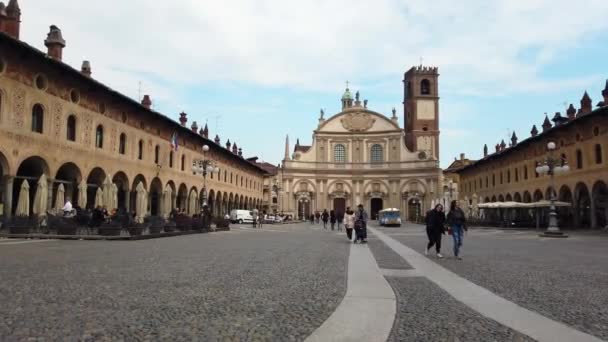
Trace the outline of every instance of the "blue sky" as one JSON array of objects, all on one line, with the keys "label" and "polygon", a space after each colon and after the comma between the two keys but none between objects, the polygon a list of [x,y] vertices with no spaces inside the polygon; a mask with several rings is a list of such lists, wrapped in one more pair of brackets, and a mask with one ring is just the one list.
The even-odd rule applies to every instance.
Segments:
[{"label": "blue sky", "polygon": [[57,2],[22,0],[22,39],[44,51],[43,41],[51,24],[59,25],[67,42],[63,60],[77,69],[84,58],[92,61],[93,77],[136,99],[142,82],[142,94],[151,94],[155,109],[175,119],[182,110],[201,125],[208,121],[212,136],[219,134],[223,142],[228,138],[243,148],[246,156],[256,155],[274,164],[282,160],[285,135],[289,134],[292,145],[298,137],[302,144],[309,144],[322,107],[329,117],[340,109],[340,98],[346,80],[351,81],[351,90],[359,90],[371,109],[390,115],[391,107],[396,107],[402,124],[402,79],[404,71],[420,63],[440,67],[441,163],[444,168],[462,152],[472,158],[480,158],[484,142],[491,148],[514,130],[521,139],[528,137],[531,126],[542,122],[545,113],[564,112],[564,103],[578,105],[585,89],[596,104],[608,75],[606,36],[608,32],[608,2],[597,0],[550,0],[459,1],[389,0],[364,1],[326,0],[296,1],[245,0],[201,1],[177,0],[161,3],[142,0],[90,2],[67,0]]}]

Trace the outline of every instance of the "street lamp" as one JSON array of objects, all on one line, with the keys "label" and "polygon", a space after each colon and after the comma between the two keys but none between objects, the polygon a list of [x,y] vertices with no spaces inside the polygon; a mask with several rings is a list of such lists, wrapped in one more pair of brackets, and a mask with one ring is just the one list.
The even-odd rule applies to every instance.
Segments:
[{"label": "street lamp", "polygon": [[205,144],[202,148],[203,152],[203,159],[199,160],[193,160],[192,166],[192,170],[193,174],[202,174],[203,178],[203,184],[202,195],[201,195],[203,206],[206,206],[207,202],[206,177],[208,173],[215,173],[219,172],[219,167],[215,166],[213,160],[207,159],[206,154],[209,150],[209,146]]},{"label": "street lamp", "polygon": [[550,175],[550,204],[549,223],[546,231],[540,236],[547,237],[568,237],[562,232],[561,232],[558,226],[556,209],[555,205],[556,195],[554,178],[555,174],[567,173],[570,169],[565,158],[553,156],[556,148],[556,144],[550,141],[547,145],[548,155],[543,163],[537,163],[536,172],[541,175]]}]

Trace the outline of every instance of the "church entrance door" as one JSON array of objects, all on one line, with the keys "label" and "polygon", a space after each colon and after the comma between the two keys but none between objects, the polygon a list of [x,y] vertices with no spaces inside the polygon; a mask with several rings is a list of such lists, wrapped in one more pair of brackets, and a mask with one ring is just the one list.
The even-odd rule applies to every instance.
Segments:
[{"label": "church entrance door", "polygon": [[380,198],[372,198],[371,201],[371,207],[370,218],[373,220],[377,220],[378,214],[379,211],[383,209],[383,200]]},{"label": "church entrance door", "polygon": [[340,213],[344,214],[346,209],[346,200],[343,198],[335,198],[333,201],[333,208],[336,213]]},{"label": "church entrance door", "polygon": [[409,220],[413,222],[417,222],[420,220],[421,212],[420,201],[417,199],[410,199],[408,202],[408,212]]}]

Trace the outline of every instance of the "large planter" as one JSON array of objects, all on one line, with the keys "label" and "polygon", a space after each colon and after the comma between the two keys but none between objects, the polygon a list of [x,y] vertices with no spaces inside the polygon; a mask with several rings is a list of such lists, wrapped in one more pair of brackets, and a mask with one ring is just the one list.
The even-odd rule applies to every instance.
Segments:
[{"label": "large planter", "polygon": [[57,234],[60,235],[76,235],[77,233],[78,228],[75,226],[61,226],[57,228]]},{"label": "large planter", "polygon": [[144,227],[130,227],[129,226],[128,231],[131,236],[138,236],[143,234]]},{"label": "large planter", "polygon": [[98,234],[102,236],[120,236],[122,229],[121,227],[114,227],[102,226],[98,228]]},{"label": "large planter", "polygon": [[12,234],[30,234],[31,230],[31,227],[19,226],[9,226],[9,233]]},{"label": "large planter", "polygon": [[214,221],[216,226],[216,230],[229,230],[230,225],[230,221],[224,218],[216,218]]},{"label": "large planter", "polygon": [[160,234],[162,230],[162,227],[155,227],[151,226],[149,229],[149,233],[152,234]]},{"label": "large planter", "polygon": [[176,228],[181,231],[188,231],[192,229],[192,220],[190,217],[183,215],[177,215],[175,219]]}]

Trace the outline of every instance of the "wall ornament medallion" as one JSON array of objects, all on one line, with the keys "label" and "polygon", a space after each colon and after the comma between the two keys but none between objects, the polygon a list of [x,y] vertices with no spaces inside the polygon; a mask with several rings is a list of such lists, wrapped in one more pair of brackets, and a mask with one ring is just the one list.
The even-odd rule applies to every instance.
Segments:
[{"label": "wall ornament medallion", "polygon": [[372,117],[369,113],[359,112],[354,113],[349,113],[344,116],[341,120],[343,127],[348,130],[354,132],[360,132],[369,130],[373,125],[375,123],[376,119]]}]

